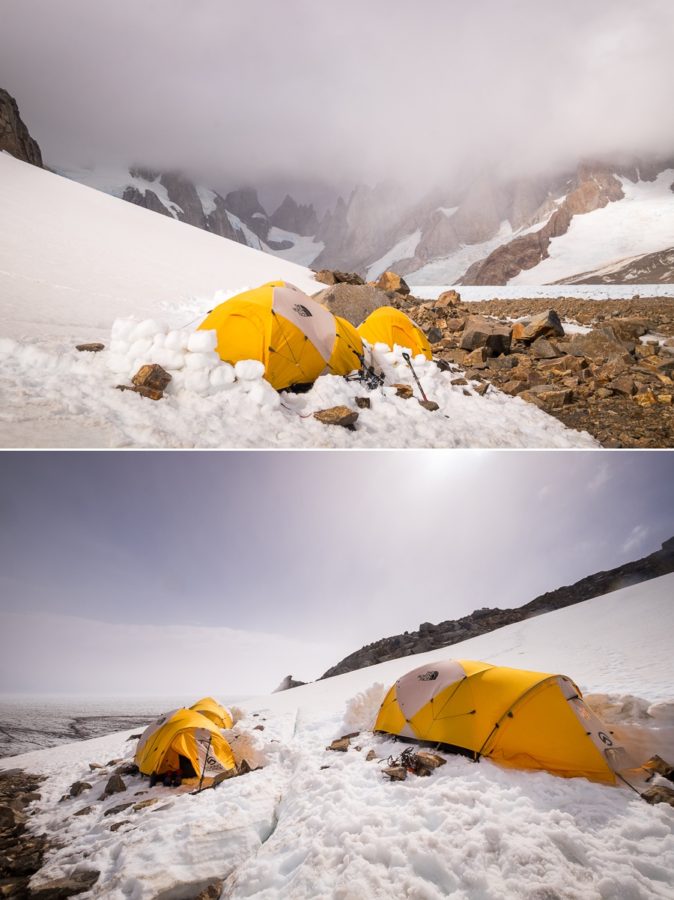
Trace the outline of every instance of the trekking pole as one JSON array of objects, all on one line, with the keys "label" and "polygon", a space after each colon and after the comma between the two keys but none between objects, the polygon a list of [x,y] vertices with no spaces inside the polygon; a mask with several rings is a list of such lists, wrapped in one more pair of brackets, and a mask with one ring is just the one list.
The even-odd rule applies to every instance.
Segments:
[{"label": "trekking pole", "polygon": [[415,371],[412,365],[410,355],[403,351],[402,356],[412,372],[413,376],[425,402],[428,402],[428,399],[423,389]]},{"label": "trekking pole", "polygon": [[198,788],[196,793],[201,792],[203,781],[208,760],[208,756],[211,744],[212,738],[210,734],[208,743],[204,762]]}]

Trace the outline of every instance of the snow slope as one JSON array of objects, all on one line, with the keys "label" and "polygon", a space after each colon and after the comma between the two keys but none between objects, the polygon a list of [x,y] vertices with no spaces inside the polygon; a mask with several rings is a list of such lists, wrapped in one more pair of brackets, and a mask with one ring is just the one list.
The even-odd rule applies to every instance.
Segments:
[{"label": "snow slope", "polygon": [[[476,658],[503,664],[564,673],[574,678],[613,725],[619,708],[622,738],[635,738],[644,753],[674,754],[674,669],[670,647],[674,575],[670,575],[515,624],[434,653],[396,660],[282,693],[245,701],[230,737],[236,756],[263,768],[194,797],[161,787],[150,790],[140,777],[126,777],[127,791],[102,801],[98,799],[109,772],[89,772],[88,763],[131,755],[134,745],[125,733],[0,761],[1,768],[21,767],[48,775],[32,828],[57,832],[62,840],[36,878],[43,881],[84,867],[102,872],[90,896],[117,900],[180,896],[180,886],[225,877],[223,897],[303,900],[408,897],[423,900],[595,900],[671,898],[674,879],[674,808],[648,805],[626,787],[609,787],[574,779],[503,769],[484,759],[479,765],[454,756],[430,778],[391,783],[379,773],[379,762],[364,759],[371,748],[381,760],[403,748],[382,736],[361,733],[346,754],[325,751],[331,740],[347,731],[367,731],[388,684],[410,668],[439,657]],[[103,813],[137,797],[140,801],[159,796],[161,802],[142,810]],[[76,778],[88,781],[93,787],[78,798],[57,802]],[[90,805],[88,814],[73,815]]]},{"label": "snow slope", "polygon": [[521,271],[508,285],[535,285],[549,283],[604,267],[628,258],[663,250],[674,246],[674,194],[671,189],[674,179],[674,169],[666,169],[652,182],[644,181],[632,182],[625,178],[620,178],[625,196],[622,200],[609,203],[604,208],[573,217],[568,230],[565,234],[552,239],[548,250],[549,256],[532,269]]},{"label": "snow slope", "polygon": [[[308,394],[279,396],[257,377],[234,377],[223,368],[217,377],[173,380],[165,398],[156,403],[114,388],[123,378],[112,328],[117,319],[134,316],[139,338],[129,364],[150,355],[150,347],[164,350],[169,330],[182,346],[206,312],[232,295],[272,279],[285,279],[310,293],[319,289],[309,270],[144,209],[0,154],[0,446],[217,447],[379,447],[383,446],[460,447],[596,447],[589,435],[576,433],[532,405],[492,389],[483,397],[450,383],[455,374],[443,372],[421,358],[414,362],[428,396],[440,405],[438,413],[429,413],[413,401],[403,401],[390,386],[372,394],[372,408],[362,412],[355,432],[322,425],[312,418],[313,411],[340,404],[354,405],[354,397],[365,392],[359,384],[324,375]],[[397,381],[413,384],[412,375],[399,354],[381,351],[379,358],[391,384]],[[104,353],[78,353],[73,345],[94,339],[107,344]],[[214,368],[212,358],[174,360],[176,367]]]}]

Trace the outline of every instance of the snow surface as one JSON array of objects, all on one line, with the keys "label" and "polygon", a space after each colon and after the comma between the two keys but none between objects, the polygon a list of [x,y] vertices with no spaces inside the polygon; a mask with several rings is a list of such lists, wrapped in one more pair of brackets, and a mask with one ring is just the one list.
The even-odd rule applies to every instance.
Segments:
[{"label": "snow surface", "polygon": [[[190,336],[207,311],[235,294],[272,279],[285,279],[312,294],[320,287],[309,270],[141,208],[0,154],[0,418],[0,446],[42,447],[597,447],[589,435],[572,431],[531,404],[490,389],[484,398],[449,383],[459,372],[443,372],[420,356],[414,364],[427,396],[437,402],[441,410],[432,414],[414,402],[398,398],[391,386],[371,393],[372,409],[361,411],[356,431],[321,425],[311,413],[332,405],[350,405],[365,392],[361,384],[323,375],[306,395],[278,394],[261,378],[232,377],[231,368],[209,351],[189,350]],[[147,361],[164,365],[174,377],[164,399],[156,402],[114,388]],[[416,384],[400,353],[381,346],[374,352],[390,383]],[[102,353],[78,353],[74,344],[95,339],[107,345]]]},{"label": "snow surface", "polygon": [[496,248],[509,241],[516,236],[509,221],[503,220],[495,236],[487,241],[471,244],[462,244],[458,249],[448,256],[435,259],[406,276],[407,284],[432,285],[441,282],[454,282],[461,278],[472,264],[487,257]]},{"label": "snow surface", "polygon": [[533,268],[522,272],[509,282],[510,286],[549,283],[604,267],[635,256],[651,253],[674,247],[674,193],[670,190],[674,179],[674,169],[667,169],[659,174],[653,182],[641,181],[634,183],[626,178],[620,178],[625,196],[622,200],[608,203],[604,208],[573,217],[566,233],[551,240],[548,250],[549,256]]},{"label": "snow surface", "polygon": [[593,285],[587,284],[553,285],[526,285],[526,287],[510,285],[482,286],[469,286],[453,284],[416,284],[408,280],[412,294],[422,299],[433,300],[438,298],[442,292],[456,288],[464,301],[476,301],[492,299],[519,299],[523,297],[544,299],[565,298],[592,299],[600,300],[611,299],[633,299],[636,293],[642,297],[674,297],[674,284],[645,284],[613,285],[609,284]]},{"label": "snow surface", "polygon": [[371,264],[366,273],[366,280],[375,280],[393,264],[403,259],[406,259],[414,256],[416,249],[421,239],[421,230],[417,229],[416,231],[404,237],[382,257]]},{"label": "snow surface", "polygon": [[[643,752],[674,752],[674,668],[671,655],[673,574],[530,619],[436,652],[396,660],[291,690],[241,702],[230,737],[235,755],[263,768],[195,796],[162,786],[149,790],[145,778],[125,776],[127,792],[98,800],[110,770],[90,772],[88,764],[132,755],[135,744],[123,733],[0,761],[0,768],[21,767],[48,775],[30,828],[59,834],[60,846],[51,851],[34,884],[84,868],[96,868],[102,874],[89,896],[122,900],[180,896],[180,886],[225,877],[224,897],[302,900],[312,898],[407,898],[471,900],[646,900],[671,897],[674,880],[674,809],[665,805],[651,807],[625,786],[612,787],[535,772],[522,772],[454,756],[429,778],[393,783],[380,774],[378,762],[364,760],[371,748],[381,761],[404,746],[368,732],[387,686],[410,668],[442,657],[469,658],[566,674],[575,679],[623,740],[636,736]],[[324,750],[333,738],[353,729],[364,731],[344,754]],[[162,801],[143,810],[102,815],[121,803],[155,797]],[[77,778],[93,784],[81,797],[57,802]],[[89,805],[90,813],[72,815]]]}]

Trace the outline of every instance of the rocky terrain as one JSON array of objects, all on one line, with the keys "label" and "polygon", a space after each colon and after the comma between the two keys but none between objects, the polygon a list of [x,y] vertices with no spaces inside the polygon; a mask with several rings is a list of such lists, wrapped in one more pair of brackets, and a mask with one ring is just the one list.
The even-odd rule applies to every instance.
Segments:
[{"label": "rocky terrain", "polygon": [[583,273],[573,277],[565,279],[563,283],[570,284],[670,284],[674,283],[674,247],[655,253],[647,254],[614,263],[601,269]]},{"label": "rocky terrain", "polygon": [[37,143],[31,136],[20,115],[16,100],[6,91],[0,88],[0,152],[5,151],[19,159],[37,166],[43,167],[41,151]]},{"label": "rocky terrain", "polygon": [[483,608],[457,620],[449,620],[434,624],[424,621],[416,631],[388,637],[363,647],[326,671],[322,679],[401,657],[444,648],[476,636],[533,616],[565,607],[666,574],[674,571],[674,536],[663,543],[661,549],[641,559],[627,563],[609,571],[597,573],[584,578],[572,585],[561,587],[538,597],[521,607],[513,609]]}]

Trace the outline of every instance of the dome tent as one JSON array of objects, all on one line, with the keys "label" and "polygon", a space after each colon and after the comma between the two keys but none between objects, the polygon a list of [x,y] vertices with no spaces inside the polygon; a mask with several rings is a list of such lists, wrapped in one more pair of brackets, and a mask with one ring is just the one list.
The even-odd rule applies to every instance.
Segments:
[{"label": "dome tent", "polygon": [[403,312],[390,306],[383,306],[373,311],[357,329],[359,335],[371,344],[384,343],[392,349],[396,344],[411,351],[412,355],[423,354],[428,360],[432,359],[432,353],[430,345],[426,337],[419,327]]},{"label": "dome tent", "polygon": [[599,718],[587,707],[577,686],[566,676],[521,670],[466,660],[445,660],[418,667],[401,677],[389,690],[378,713],[374,731],[440,744],[478,759],[483,756],[506,766],[523,769],[541,769],[565,777],[585,777],[590,780],[613,784],[616,780],[616,772],[632,765],[626,753]]},{"label": "dome tent", "polygon": [[265,368],[265,379],[277,390],[300,384],[312,383],[324,372],[343,376],[360,367],[358,355],[362,353],[362,341],[354,329],[347,323],[338,320],[325,308],[293,285],[279,281],[268,283],[227,300],[211,311],[199,326],[198,330],[215,330],[217,337],[217,351],[221,359],[233,364],[242,360],[250,359],[262,362]]},{"label": "dome tent", "polygon": [[187,760],[191,766],[194,774],[215,775],[219,772],[235,769],[235,761],[229,744],[222,736],[216,724],[197,711],[181,708],[165,714],[147,727],[139,739],[134,759],[142,774],[150,775],[185,770]]},{"label": "dome tent", "polygon": [[198,712],[209,719],[220,729],[228,729],[232,727],[233,721],[230,712],[215,700],[211,697],[205,697],[192,705],[190,709]]}]

